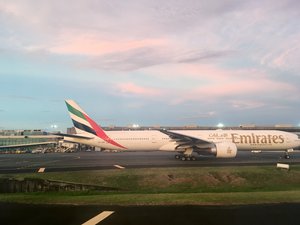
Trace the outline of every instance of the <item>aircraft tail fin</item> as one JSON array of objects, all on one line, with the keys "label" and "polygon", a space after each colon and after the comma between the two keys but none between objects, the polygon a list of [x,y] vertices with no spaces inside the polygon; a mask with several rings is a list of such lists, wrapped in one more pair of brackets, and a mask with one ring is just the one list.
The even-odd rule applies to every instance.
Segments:
[{"label": "aircraft tail fin", "polygon": [[94,122],[76,102],[72,100],[66,100],[66,105],[68,109],[69,113],[75,128],[77,134],[84,134],[89,136],[94,135],[98,136],[97,135],[96,129],[103,130]]},{"label": "aircraft tail fin", "polygon": [[73,122],[77,134],[78,134],[91,137],[92,136],[96,136],[100,138],[106,142],[120,148],[126,148],[121,145],[117,143],[109,137],[107,135],[103,129],[93,120],[88,116],[85,112],[75,101],[71,100],[65,100],[71,118]]}]

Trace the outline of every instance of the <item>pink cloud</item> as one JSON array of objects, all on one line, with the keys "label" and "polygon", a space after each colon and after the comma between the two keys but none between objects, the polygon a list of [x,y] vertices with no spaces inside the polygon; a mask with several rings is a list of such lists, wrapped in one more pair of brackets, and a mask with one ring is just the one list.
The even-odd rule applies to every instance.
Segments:
[{"label": "pink cloud", "polygon": [[20,15],[21,10],[19,9],[18,5],[11,3],[4,3],[6,4],[0,3],[0,11],[1,11],[11,14],[16,15]]},{"label": "pink cloud", "polygon": [[250,79],[252,80],[247,79],[238,81],[233,81],[229,83],[223,83],[225,84],[220,83],[214,84],[210,86],[206,86],[205,88],[200,88],[196,91],[199,93],[207,93],[211,96],[218,97],[235,95],[264,93],[276,91],[284,91],[291,90],[294,88],[290,85],[285,83],[281,83],[279,82],[266,79],[262,78],[264,79],[256,79],[258,80]]},{"label": "pink cloud", "polygon": [[131,82],[127,82],[125,83],[121,83],[116,86],[117,92],[122,95],[133,96],[152,97],[158,96],[162,94],[162,91],[158,89],[145,87],[139,86]]},{"label": "pink cloud", "polygon": [[260,61],[261,64],[266,66],[271,67],[282,70],[287,70],[296,71],[300,69],[298,61],[299,55],[300,57],[298,43],[299,37],[297,37],[295,41],[293,40],[292,40],[288,43],[293,47],[283,45],[269,52],[264,56],[262,58]]},{"label": "pink cloud", "polygon": [[[271,75],[267,73],[263,70],[250,68],[242,69],[236,69],[232,70],[223,68],[210,64],[175,64],[170,65],[158,66],[146,69],[143,71],[169,84],[167,87],[169,93],[166,97],[171,104],[176,105],[188,101],[214,102],[220,100],[225,101],[231,106],[235,108],[245,109],[250,108],[256,108],[261,107],[268,103],[263,102],[255,99],[275,98],[273,99],[279,98],[288,100],[294,100],[300,93],[298,89],[294,84],[273,79]],[[179,78],[183,81],[179,85],[178,82],[172,82],[174,79],[175,81]],[[250,99],[244,102],[239,99]],[[198,86],[194,87],[196,83]]]},{"label": "pink cloud", "polygon": [[276,57],[273,61],[274,66],[278,68],[289,68],[289,67],[291,63],[293,67],[297,61],[297,66],[298,64],[297,60],[294,59],[299,57],[295,57],[299,51],[299,47],[298,46],[287,49],[280,54],[280,55]]},{"label": "pink cloud", "polygon": [[62,54],[74,54],[95,56],[100,55],[116,52],[120,52],[125,51],[132,49],[153,46],[157,46],[161,45],[165,43],[165,39],[152,39],[130,40],[119,39],[111,40],[113,39],[107,40],[107,38],[99,37],[99,35],[88,34],[80,35],[76,34],[63,34],[60,38],[62,41],[55,46],[49,49],[52,52]]},{"label": "pink cloud", "polygon": [[[213,101],[217,100],[221,98],[228,98],[232,100],[236,95],[236,97],[247,96],[251,96],[252,100],[256,96],[272,94],[278,95],[278,93],[297,93],[298,91],[295,87],[289,84],[283,83],[276,81],[271,80],[264,78],[260,79],[249,79],[233,81],[233,80],[226,82],[218,82],[196,88],[187,93],[180,98],[173,101],[173,104],[178,104],[185,101],[194,100],[209,101]],[[251,102],[248,104],[242,106],[241,104],[237,102],[231,101],[231,105],[234,107],[242,108],[253,107],[259,107],[263,105],[263,103],[257,102]]]},{"label": "pink cloud", "polygon": [[182,77],[197,79],[202,80],[206,80],[212,82],[220,82],[227,81],[230,79],[234,79],[243,78],[246,74],[248,78],[250,77],[254,78],[255,77],[267,76],[260,71],[249,69],[236,69],[232,70],[221,68],[213,64],[198,63],[196,64],[188,64],[183,63],[179,64],[161,65],[145,69],[143,70],[160,78],[163,77],[173,79],[177,77],[181,78]]}]

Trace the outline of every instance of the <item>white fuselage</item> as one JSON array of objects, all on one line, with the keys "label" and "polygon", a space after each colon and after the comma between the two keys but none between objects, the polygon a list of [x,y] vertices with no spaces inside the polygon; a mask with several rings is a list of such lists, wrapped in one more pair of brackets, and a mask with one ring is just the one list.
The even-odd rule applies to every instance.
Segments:
[{"label": "white fuselage", "polygon": [[[237,147],[238,150],[285,150],[294,148],[300,145],[300,141],[296,134],[274,130],[176,130],[172,130],[172,132],[177,133],[204,140],[208,142],[215,143],[227,142],[234,143]],[[99,147],[104,149],[129,150],[135,151],[142,150],[142,151],[149,150],[177,151],[176,147],[178,144],[167,135],[157,130],[143,130],[139,131],[106,131],[107,136],[125,148],[121,148],[110,143],[96,136],[91,139],[82,139],[70,137],[65,137],[65,140]]]}]

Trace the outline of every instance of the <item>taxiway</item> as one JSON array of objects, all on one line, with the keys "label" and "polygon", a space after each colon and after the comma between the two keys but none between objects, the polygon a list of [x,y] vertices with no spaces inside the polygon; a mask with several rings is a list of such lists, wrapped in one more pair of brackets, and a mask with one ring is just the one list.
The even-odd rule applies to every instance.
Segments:
[{"label": "taxiway", "polygon": [[155,151],[153,152],[88,152],[66,153],[34,154],[0,154],[0,173],[12,173],[33,172],[37,172],[41,170],[44,172],[59,171],[68,171],[100,169],[113,169],[136,168],[159,167],[182,167],[197,166],[201,167],[214,166],[238,166],[261,165],[272,165],[276,166],[278,162],[292,165],[295,164],[300,164],[300,153],[292,153],[290,159],[283,159],[283,153],[269,153],[265,152],[261,153],[239,152],[236,158],[225,159],[212,157],[202,157],[198,156],[196,161],[181,161],[174,158],[175,152],[163,152]]}]

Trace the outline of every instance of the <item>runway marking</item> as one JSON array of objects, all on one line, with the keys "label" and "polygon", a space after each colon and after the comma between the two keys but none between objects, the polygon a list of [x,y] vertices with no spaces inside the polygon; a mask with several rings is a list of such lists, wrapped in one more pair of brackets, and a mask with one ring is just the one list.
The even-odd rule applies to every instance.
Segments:
[{"label": "runway marking", "polygon": [[113,213],[115,212],[113,211],[103,211],[103,212],[94,217],[82,224],[83,225],[95,225],[97,224],[109,216]]},{"label": "runway marking", "polygon": [[113,166],[119,169],[125,169],[125,167],[119,165],[115,165]]},{"label": "runway marking", "polygon": [[45,170],[45,168],[40,168],[38,171],[38,173],[43,173]]},{"label": "runway marking", "polygon": [[277,163],[277,168],[285,169],[289,170],[290,168],[289,164]]}]

